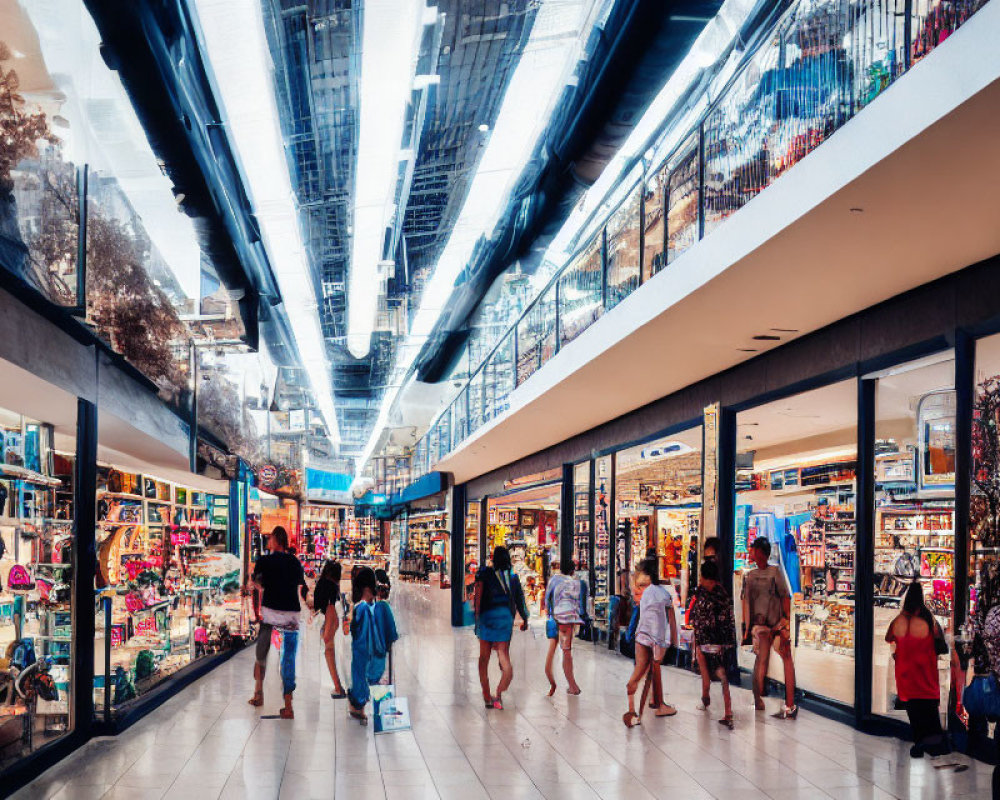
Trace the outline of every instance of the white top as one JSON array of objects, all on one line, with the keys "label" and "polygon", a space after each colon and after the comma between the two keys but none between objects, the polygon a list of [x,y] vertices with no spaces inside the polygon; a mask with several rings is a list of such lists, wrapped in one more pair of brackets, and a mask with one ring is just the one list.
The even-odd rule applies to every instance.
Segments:
[{"label": "white top", "polygon": [[670,643],[669,639],[666,612],[668,606],[672,606],[672,594],[662,585],[651,584],[644,589],[640,601],[640,616],[635,635],[644,634],[649,637],[657,647],[668,647]]},{"label": "white top", "polygon": [[578,624],[582,622],[580,612],[582,584],[579,579],[561,574],[550,576],[549,585],[551,612],[556,621],[563,624]]}]

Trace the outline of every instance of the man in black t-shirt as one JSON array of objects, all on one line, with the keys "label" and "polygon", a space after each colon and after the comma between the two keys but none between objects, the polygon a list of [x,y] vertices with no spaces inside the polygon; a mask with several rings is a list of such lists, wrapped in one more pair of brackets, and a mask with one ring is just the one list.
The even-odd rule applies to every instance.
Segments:
[{"label": "man in black t-shirt", "polygon": [[270,552],[257,560],[252,573],[252,581],[262,592],[260,616],[260,627],[256,647],[256,662],[254,667],[255,693],[249,704],[259,707],[263,704],[263,682],[273,630],[277,629],[283,634],[280,661],[285,706],[279,712],[280,718],[293,719],[292,694],[295,688],[295,659],[301,608],[299,597],[304,601],[307,595],[304,571],[300,561],[289,551],[287,532],[279,525],[270,534]]}]

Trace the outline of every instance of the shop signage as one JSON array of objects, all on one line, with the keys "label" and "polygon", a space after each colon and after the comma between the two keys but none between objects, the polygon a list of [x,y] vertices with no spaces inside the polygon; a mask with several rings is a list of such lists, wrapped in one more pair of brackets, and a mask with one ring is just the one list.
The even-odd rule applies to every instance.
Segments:
[{"label": "shop signage", "polygon": [[261,487],[267,490],[276,488],[278,476],[278,468],[273,465],[267,464],[260,467],[258,474],[258,481]]}]

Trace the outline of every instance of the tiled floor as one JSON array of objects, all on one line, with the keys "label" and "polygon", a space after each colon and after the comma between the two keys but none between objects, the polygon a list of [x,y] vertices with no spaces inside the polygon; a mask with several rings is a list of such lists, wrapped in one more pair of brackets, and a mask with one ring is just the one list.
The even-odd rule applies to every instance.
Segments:
[{"label": "tiled floor", "polygon": [[[470,630],[454,631],[447,626],[447,593],[401,586],[394,600],[404,637],[396,647],[397,687],[411,702],[413,731],[378,736],[348,720],[344,701],[332,701],[314,627],[309,629],[300,659],[295,721],[262,718],[278,709],[280,690],[274,668],[269,671],[264,709],[248,706],[253,653],[242,653],[165,704],[121,736],[92,742],[17,794],[17,798],[182,798],[188,800],[207,798],[443,798],[519,800],[523,798],[738,798],[742,800],[807,798],[953,798],[989,798],[991,768],[975,763],[966,772],[934,768],[942,759],[910,760],[905,742],[870,736],[803,711],[795,722],[754,714],[747,691],[736,691],[737,725],[732,733],[715,723],[719,710],[699,711],[697,678],[670,668],[664,671],[671,699],[681,712],[670,720],[645,717],[641,728],[626,730],[621,722],[629,661],[578,641],[574,652],[583,695],[546,697],[542,665],[546,644],[541,624],[516,636],[512,650],[517,674],[503,712],[485,711],[480,700],[475,660],[476,642]],[[943,761],[969,763],[963,756]],[[345,642],[340,659],[350,658]]]}]

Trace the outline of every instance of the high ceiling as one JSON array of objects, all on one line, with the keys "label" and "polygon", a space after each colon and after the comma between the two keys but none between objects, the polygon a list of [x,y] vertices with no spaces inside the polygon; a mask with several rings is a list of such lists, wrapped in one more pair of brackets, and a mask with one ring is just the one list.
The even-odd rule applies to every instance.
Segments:
[{"label": "high ceiling", "polygon": [[274,61],[279,112],[303,230],[322,300],[321,321],[330,360],[343,455],[358,455],[367,442],[376,419],[398,345],[417,306],[420,289],[429,277],[459,211],[482,149],[483,127],[491,128],[535,15],[536,4],[530,0],[440,0],[438,31],[422,43],[418,67],[440,76],[429,92],[392,275],[388,278],[369,353],[365,358],[354,358],[346,347],[352,187],[359,128],[359,81],[358,52],[363,20],[363,5],[355,0],[262,0],[269,47]]}]

